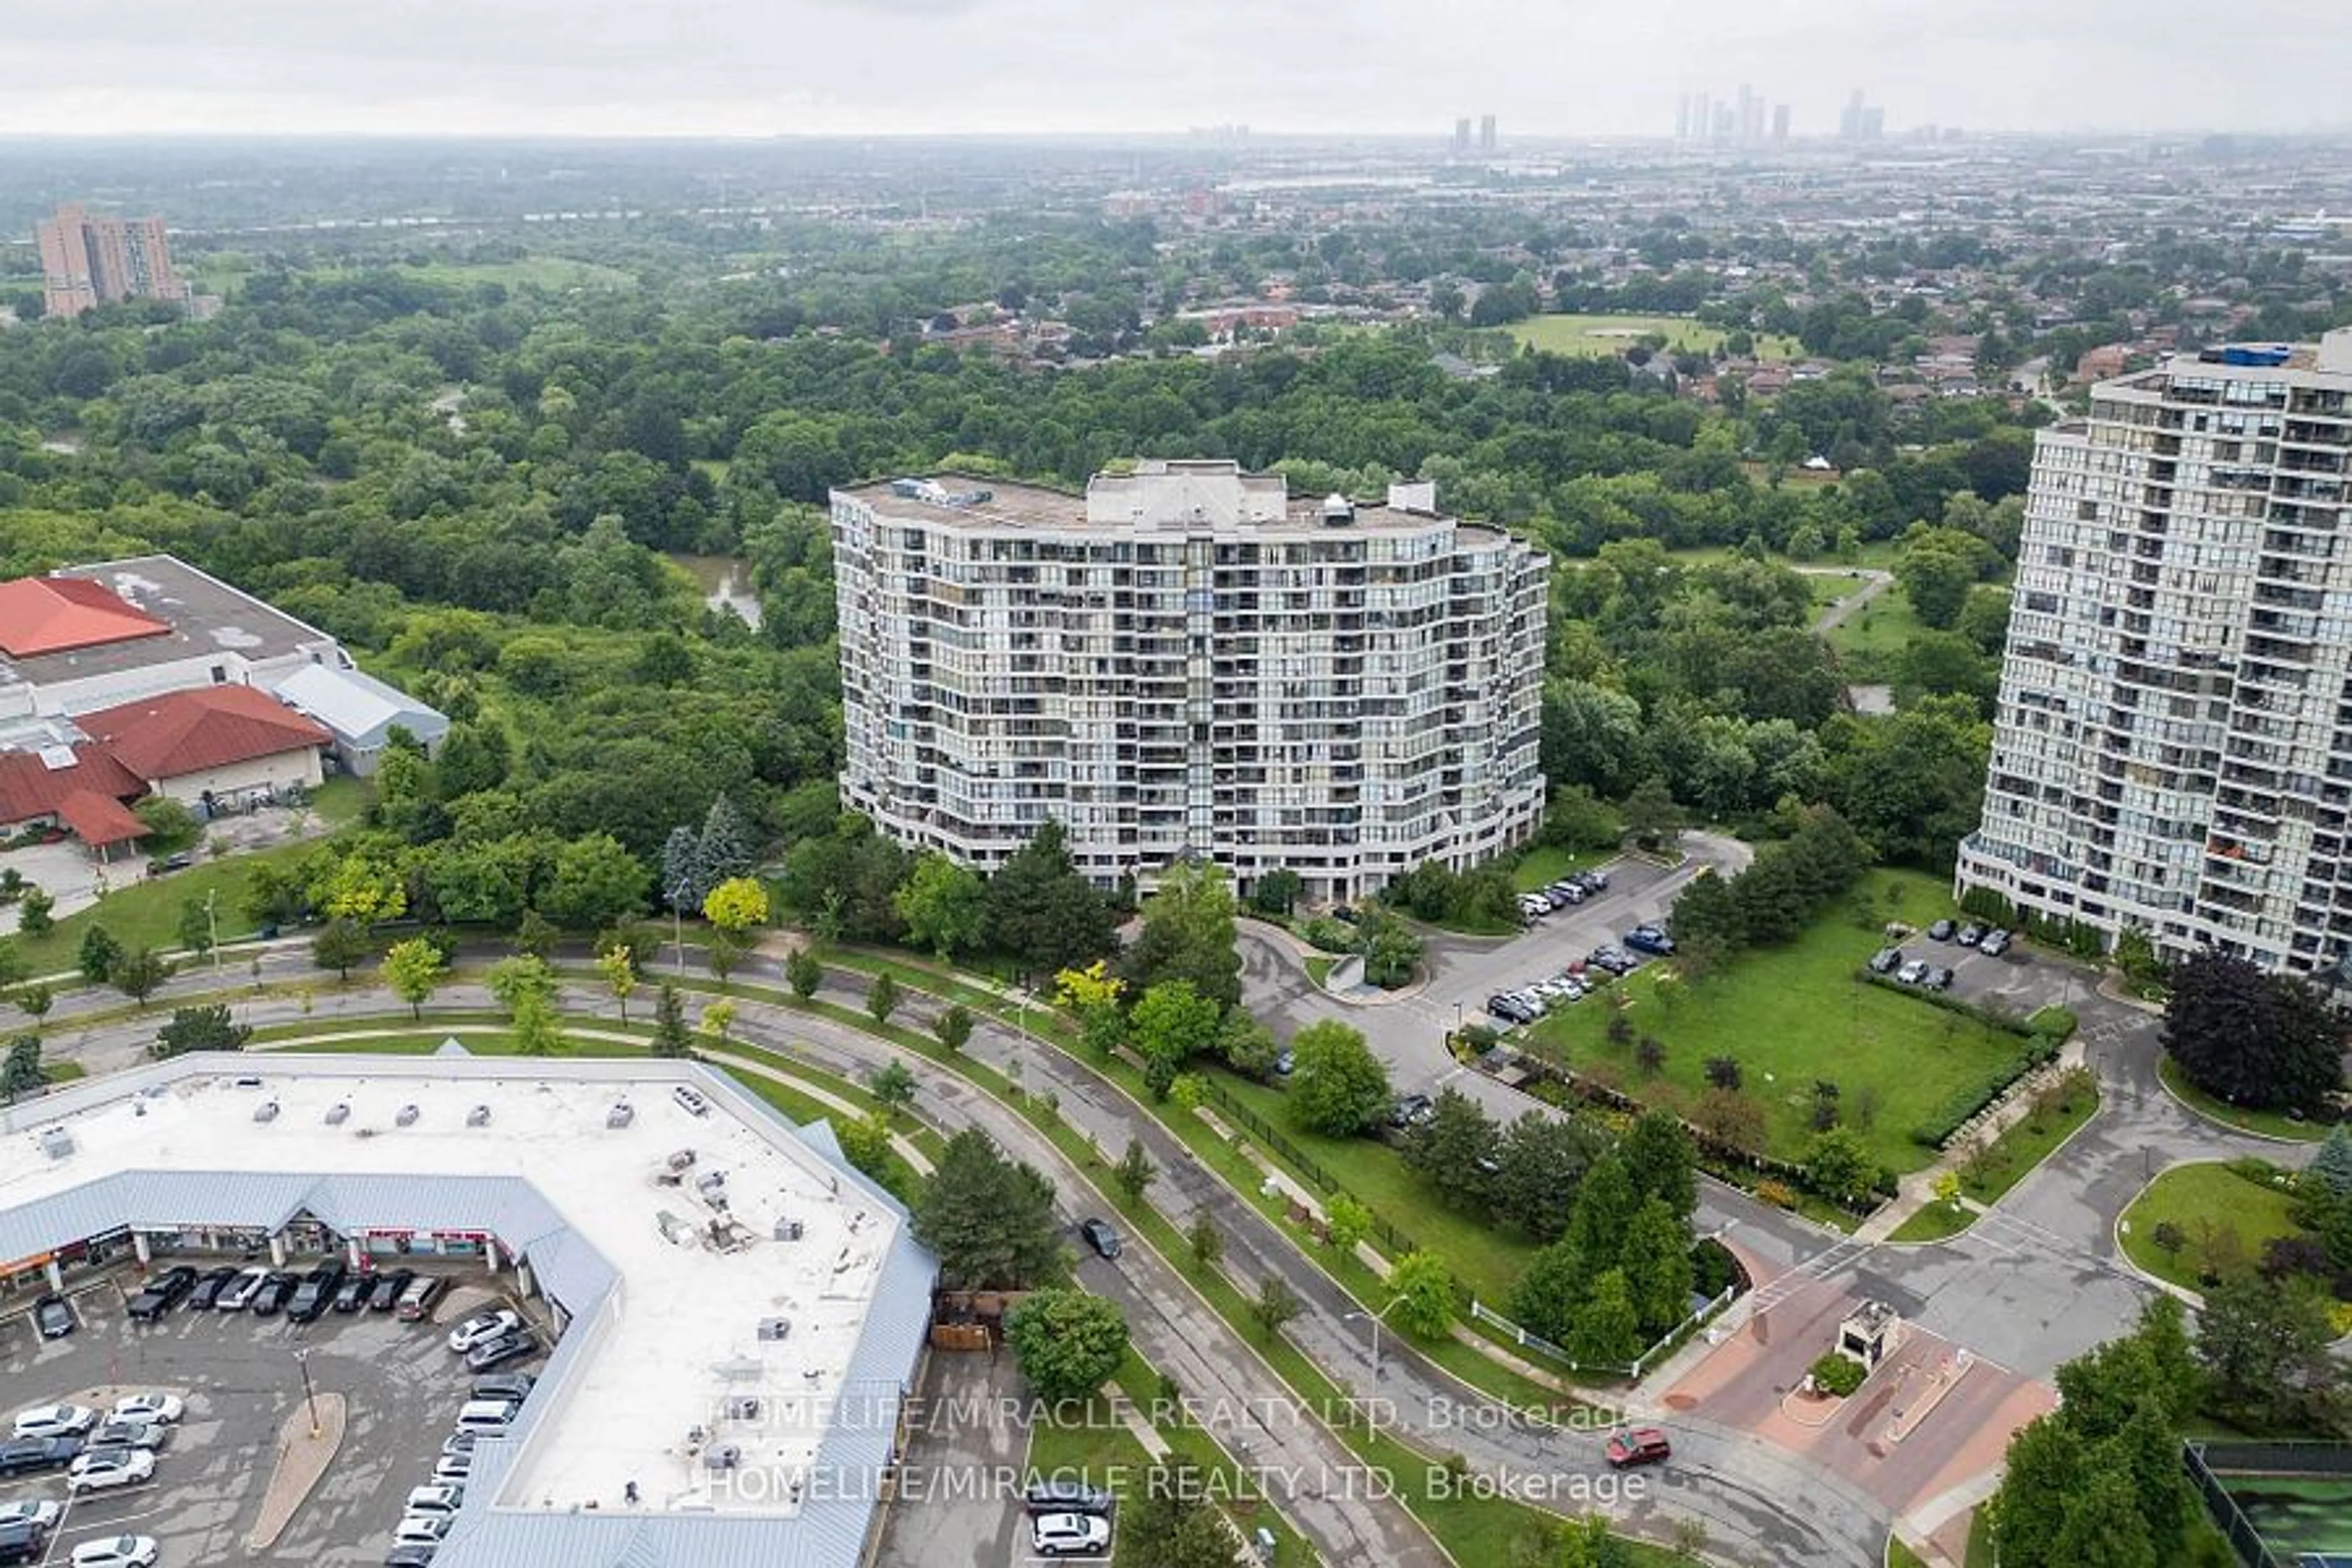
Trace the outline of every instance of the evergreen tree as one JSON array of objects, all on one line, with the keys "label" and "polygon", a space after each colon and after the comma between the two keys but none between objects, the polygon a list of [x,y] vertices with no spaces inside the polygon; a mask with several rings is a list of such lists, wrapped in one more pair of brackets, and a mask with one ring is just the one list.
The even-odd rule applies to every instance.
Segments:
[{"label": "evergreen tree", "polygon": [[2339,1121],[2331,1130],[2308,1168],[2308,1178],[2315,1179],[2337,1199],[2352,1197],[2352,1129]]},{"label": "evergreen tree", "polygon": [[939,1257],[941,1282],[950,1289],[1027,1289],[1054,1282],[1066,1275],[1068,1259],[1054,1209],[1054,1189],[1046,1178],[1029,1166],[1008,1161],[984,1131],[967,1127],[950,1138],[913,1213],[913,1233]]},{"label": "evergreen tree", "polygon": [[690,1035],[685,1023],[680,994],[673,984],[664,983],[659,987],[656,999],[656,1024],[649,1048],[652,1055],[658,1058],[690,1058],[694,1053]]},{"label": "evergreen tree", "polygon": [[1576,1315],[1563,1346],[1575,1361],[1591,1369],[1628,1364],[1643,1351],[1645,1342],[1624,1273],[1612,1268],[1596,1276],[1581,1310]]},{"label": "evergreen tree", "polygon": [[1586,1173],[1564,1239],[1571,1247],[1592,1279],[1617,1267],[1637,1206],[1633,1188],[1621,1158],[1613,1152],[1601,1156]]},{"label": "evergreen tree", "polygon": [[698,903],[722,881],[747,874],[753,865],[756,847],[751,825],[723,791],[715,797],[706,816],[698,838],[696,864]]},{"label": "evergreen tree", "polygon": [[1687,1224],[1661,1199],[1654,1197],[1642,1204],[1626,1233],[1622,1259],[1632,1302],[1645,1336],[1654,1339],[1679,1324],[1687,1310],[1696,1276],[1691,1255],[1692,1239]]}]

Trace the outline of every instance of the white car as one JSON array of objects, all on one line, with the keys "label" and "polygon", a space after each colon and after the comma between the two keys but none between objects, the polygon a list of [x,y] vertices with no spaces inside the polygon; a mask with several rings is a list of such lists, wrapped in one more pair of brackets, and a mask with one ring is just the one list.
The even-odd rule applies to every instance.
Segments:
[{"label": "white car", "polygon": [[45,1438],[82,1435],[97,1424],[100,1414],[94,1408],[72,1404],[58,1404],[27,1409],[16,1415],[13,1434],[16,1438]]},{"label": "white car", "polygon": [[84,1542],[74,1548],[70,1559],[73,1568],[152,1568],[159,1557],[159,1542],[152,1537],[125,1535],[118,1537]]},{"label": "white car", "polygon": [[478,1314],[465,1321],[453,1329],[446,1339],[447,1348],[454,1352],[464,1352],[480,1343],[521,1328],[523,1322],[518,1313],[509,1310],[499,1310]]},{"label": "white car", "polygon": [[1100,1553],[1108,1549],[1112,1531],[1108,1521],[1098,1517],[1075,1513],[1050,1513],[1037,1516],[1033,1521],[1033,1547],[1038,1554],[1050,1556],[1080,1553]]},{"label": "white car", "polygon": [[254,1266],[243,1269],[215,1298],[215,1310],[225,1312],[245,1311],[270,1272],[266,1267]]},{"label": "white car", "polygon": [[152,1451],[134,1448],[92,1450],[79,1455],[68,1468],[68,1489],[73,1492],[117,1488],[148,1480],[154,1473],[156,1458]]},{"label": "white car", "polygon": [[184,1402],[177,1396],[159,1392],[142,1392],[123,1396],[116,1401],[109,1415],[110,1420],[148,1422],[167,1425],[178,1422],[184,1413]]},{"label": "white car", "polygon": [[404,1510],[404,1516],[440,1514],[453,1514],[462,1506],[464,1488],[446,1485],[429,1485],[414,1488],[407,1496]]},{"label": "white car", "polygon": [[472,1455],[468,1452],[444,1453],[436,1464],[433,1473],[434,1480],[440,1484],[462,1484],[469,1478]]},{"label": "white car", "polygon": [[393,1537],[394,1544],[438,1545],[454,1523],[454,1516],[445,1513],[421,1514],[411,1513],[403,1517],[396,1526]]},{"label": "white car", "polygon": [[56,1501],[46,1500],[27,1500],[0,1503],[0,1526],[29,1523],[43,1531],[53,1531],[62,1512],[62,1506]]}]

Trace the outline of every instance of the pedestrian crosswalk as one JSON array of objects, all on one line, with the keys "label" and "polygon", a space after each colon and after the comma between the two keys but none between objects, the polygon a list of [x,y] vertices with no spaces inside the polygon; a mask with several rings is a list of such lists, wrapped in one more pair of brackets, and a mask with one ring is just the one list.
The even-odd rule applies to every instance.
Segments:
[{"label": "pedestrian crosswalk", "polygon": [[1779,1275],[1752,1292],[1748,1298],[1748,1317],[1761,1316],[1813,1286],[1825,1281],[1860,1262],[1873,1248],[1874,1244],[1848,1237],[1823,1252]]}]

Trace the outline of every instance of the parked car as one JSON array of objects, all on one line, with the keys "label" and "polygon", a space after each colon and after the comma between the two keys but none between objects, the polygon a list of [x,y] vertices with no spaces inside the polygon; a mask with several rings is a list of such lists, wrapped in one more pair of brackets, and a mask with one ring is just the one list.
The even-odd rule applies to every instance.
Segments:
[{"label": "parked car", "polygon": [[81,1452],[82,1443],[79,1436],[57,1436],[16,1438],[0,1443],[0,1477],[20,1475],[67,1465]]},{"label": "parked car", "polygon": [[1101,1553],[1108,1549],[1111,1531],[1108,1520],[1091,1515],[1066,1512],[1036,1515],[1033,1519],[1033,1547],[1038,1554],[1047,1556]]},{"label": "parked car", "polygon": [[1605,870],[1597,868],[1578,873],[1579,879],[1589,892],[1597,894],[1607,890],[1611,885],[1609,874]]},{"label": "parked car", "polygon": [[1883,975],[1893,973],[1906,962],[1906,956],[1903,949],[1889,946],[1880,948],[1868,962],[1867,967],[1872,973]]},{"label": "parked car", "polygon": [[441,1452],[445,1456],[470,1455],[478,1440],[477,1436],[470,1432],[452,1432],[444,1441]]},{"label": "parked car", "polygon": [[1636,926],[1622,937],[1623,945],[1633,952],[1663,956],[1675,952],[1675,944],[1671,938],[1662,928],[1650,924]]},{"label": "parked car", "polygon": [[354,1313],[363,1309],[371,1300],[379,1281],[377,1277],[366,1274],[351,1274],[343,1280],[332,1298],[331,1310],[339,1315]]},{"label": "parked car", "polygon": [[520,1407],[516,1402],[501,1400],[470,1400],[462,1405],[457,1418],[456,1429],[460,1432],[468,1432],[493,1436],[502,1435],[511,1424]]},{"label": "parked car", "polygon": [[417,1321],[425,1320],[447,1288],[447,1280],[442,1277],[419,1276],[406,1285],[397,1301],[395,1315],[402,1321]]},{"label": "parked car", "polygon": [[1917,985],[1927,973],[1928,965],[1923,961],[1915,959],[1906,963],[1895,975],[1897,982],[1908,985]]},{"label": "parked car", "polygon": [[393,1539],[396,1544],[436,1544],[446,1535],[454,1521],[453,1516],[445,1513],[406,1514],[396,1523]]},{"label": "parked car", "polygon": [[1972,921],[1962,926],[1955,939],[1963,947],[1977,947],[1985,934],[1985,927]]},{"label": "parked car", "polygon": [[1404,1130],[1426,1121],[1434,1111],[1433,1102],[1426,1094],[1414,1093],[1402,1096],[1395,1101],[1387,1118],[1389,1127],[1395,1130]]},{"label": "parked car", "polygon": [[1612,1468],[1622,1468],[1663,1461],[1671,1456],[1670,1442],[1663,1430],[1653,1426],[1614,1432],[1609,1439],[1605,1450],[1607,1461]]},{"label": "parked car", "polygon": [[180,1421],[184,1414],[184,1402],[179,1397],[167,1393],[142,1391],[117,1398],[109,1414],[108,1419],[147,1422],[167,1425]]},{"label": "parked car", "polygon": [[233,1311],[247,1310],[270,1276],[270,1270],[258,1265],[243,1268],[218,1294],[215,1304],[219,1310]]},{"label": "parked car", "polygon": [[0,1525],[31,1524],[44,1531],[54,1529],[62,1513],[62,1505],[54,1500],[44,1499],[29,1499],[0,1502]]},{"label": "parked car", "polygon": [[94,1407],[70,1403],[60,1403],[32,1407],[17,1414],[14,1419],[13,1436],[16,1438],[46,1438],[65,1436],[80,1436],[98,1424],[101,1415]]},{"label": "parked car", "polygon": [[1273,1070],[1276,1077],[1286,1078],[1295,1072],[1296,1059],[1294,1048],[1285,1045],[1279,1050],[1274,1063]]},{"label": "parked car", "polygon": [[299,1322],[314,1321],[331,1308],[344,1279],[345,1271],[341,1264],[331,1261],[318,1265],[301,1278],[287,1307],[289,1320]]},{"label": "parked car", "polygon": [[44,1340],[60,1339],[70,1335],[78,1325],[72,1308],[63,1296],[52,1293],[42,1296],[33,1305],[32,1317],[38,1334]]},{"label": "parked car", "polygon": [[1955,922],[1948,919],[1937,919],[1927,929],[1927,935],[1932,940],[1940,942],[1950,941],[1955,934],[1956,929]]},{"label": "parked car", "polygon": [[437,1546],[426,1544],[394,1544],[383,1561],[386,1568],[429,1568],[437,1552]]},{"label": "parked car", "polygon": [[1927,988],[1941,991],[1949,989],[1954,980],[1954,972],[1950,968],[1942,966],[1929,966],[1920,983]]},{"label": "parked car", "polygon": [[152,1479],[157,1460],[154,1454],[144,1449],[112,1447],[87,1450],[73,1459],[68,1467],[67,1482],[69,1490],[76,1493],[121,1488]]},{"label": "parked car", "polygon": [[418,1277],[414,1270],[403,1268],[373,1277],[372,1291],[362,1304],[371,1311],[386,1312],[393,1311]]},{"label": "parked car", "polygon": [[1579,905],[1589,896],[1582,885],[1571,879],[1562,879],[1548,886],[1546,891],[1556,899],[1564,900],[1570,905]]},{"label": "parked car", "polygon": [[447,1347],[451,1352],[462,1353],[480,1343],[522,1328],[522,1321],[519,1314],[510,1310],[500,1309],[476,1314],[456,1326],[446,1337]]},{"label": "parked car", "polygon": [[248,1310],[257,1317],[272,1317],[283,1310],[301,1283],[301,1277],[290,1271],[271,1271],[252,1297]]},{"label": "parked car", "polygon": [[159,1559],[160,1548],[155,1537],[123,1535],[80,1543],[74,1548],[70,1560],[73,1568],[152,1568]]},{"label": "parked car", "polygon": [[48,1548],[49,1527],[26,1520],[0,1522],[0,1565],[37,1564],[46,1558]]},{"label": "parked car", "polygon": [[433,1473],[433,1481],[444,1484],[462,1484],[469,1478],[472,1455],[469,1450],[465,1452],[444,1453],[436,1462]]},{"label": "parked car", "polygon": [[1081,1221],[1078,1229],[1090,1248],[1099,1257],[1107,1260],[1118,1258],[1121,1251],[1121,1239],[1117,1230],[1106,1221],[1097,1217],[1089,1217]]},{"label": "parked car", "polygon": [[477,1399],[506,1399],[519,1403],[526,1399],[536,1385],[537,1377],[529,1373],[500,1373],[475,1377],[470,1387],[470,1397]]},{"label": "parked car", "polygon": [[168,1443],[172,1428],[156,1422],[110,1418],[93,1429],[85,1446],[91,1448],[131,1447],[159,1451]]},{"label": "parked car", "polygon": [[1073,1513],[1091,1515],[1107,1515],[1112,1510],[1113,1500],[1108,1493],[1076,1479],[1060,1478],[1043,1478],[1025,1488],[1024,1500],[1026,1510],[1031,1513]]},{"label": "parked car", "polygon": [[519,1331],[500,1335],[475,1345],[466,1352],[466,1361],[469,1372],[478,1373],[488,1373],[534,1353],[539,1348],[535,1337],[528,1331]]},{"label": "parked car", "polygon": [[126,1306],[126,1315],[134,1321],[152,1321],[161,1318],[195,1289],[199,1272],[193,1267],[182,1265],[172,1268],[156,1276],[131,1296]]},{"label": "parked car", "polygon": [[464,1488],[442,1485],[427,1485],[413,1488],[407,1495],[403,1516],[455,1513],[463,1504]]},{"label": "parked car", "polygon": [[1998,956],[2008,949],[2013,940],[2011,932],[2004,929],[1996,929],[1985,934],[1979,945],[1979,951],[1987,956]]},{"label": "parked car", "polygon": [[235,1266],[223,1266],[205,1271],[197,1280],[188,1299],[188,1305],[191,1310],[211,1310],[215,1309],[222,1293],[240,1277],[240,1270]]}]

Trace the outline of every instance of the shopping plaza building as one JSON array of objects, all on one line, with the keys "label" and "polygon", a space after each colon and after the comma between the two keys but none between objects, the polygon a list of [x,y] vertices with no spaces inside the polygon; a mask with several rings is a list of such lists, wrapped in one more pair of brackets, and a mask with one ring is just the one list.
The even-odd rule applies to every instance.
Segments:
[{"label": "shopping plaza building", "polygon": [[935,1268],[898,1201],[847,1163],[824,1123],[796,1128],[721,1073],[670,1060],[482,1060],[446,1047],[435,1058],[194,1056],[90,1080],[0,1110],[0,1273],[10,1294],[75,1286],[97,1268],[163,1261],[423,1263],[491,1285],[547,1320],[561,1338],[512,1427],[478,1444],[457,1523],[435,1559],[438,1568],[853,1568],[871,1547],[925,1344]]},{"label": "shopping plaza building", "polygon": [[1427,860],[1464,868],[1506,851],[1536,830],[1546,803],[1538,756],[1548,563],[1521,540],[1441,514],[1433,485],[1392,485],[1382,503],[1293,500],[1280,477],[1245,474],[1232,461],[1149,461],[1092,479],[1083,495],[1009,482],[905,479],[833,491],[832,510],[846,740],[844,799],[899,842],[991,868],[1019,849],[1048,818],[1063,825],[1079,869],[1105,884],[1193,858],[1231,868],[1243,889],[1277,867],[1298,873],[1310,898],[1353,900]]},{"label": "shopping plaza building", "polygon": [[2137,928],[2168,957],[2216,949],[2274,969],[2341,976],[2352,934],[2352,545],[2346,492],[2352,453],[2352,330],[2337,330],[2315,347],[2242,346],[2176,355],[2156,368],[2095,385],[2088,418],[2040,433],[2033,462],[1981,825],[1960,847],[1958,885],[1995,889],[2023,909],[2086,922],[2109,935]]}]

